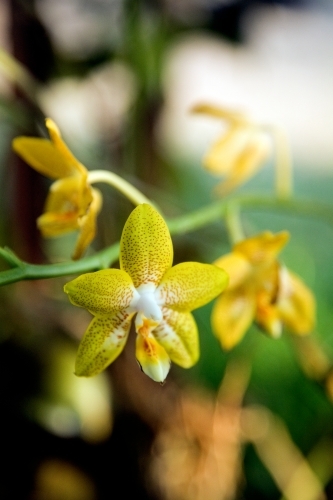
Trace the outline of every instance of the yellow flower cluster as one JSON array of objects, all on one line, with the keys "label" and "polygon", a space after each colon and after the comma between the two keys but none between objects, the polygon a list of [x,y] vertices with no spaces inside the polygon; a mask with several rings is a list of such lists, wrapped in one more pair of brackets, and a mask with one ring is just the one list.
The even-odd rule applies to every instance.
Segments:
[{"label": "yellow flower cluster", "polygon": [[[199,343],[197,326],[191,311],[207,303],[219,295],[212,312],[212,328],[225,350],[234,347],[242,338],[254,320],[270,337],[279,337],[284,326],[295,334],[302,335],[312,332],[315,319],[315,301],[311,292],[299,278],[278,262],[277,256],[289,239],[287,231],[276,234],[265,232],[236,244],[231,253],[220,258],[214,265],[191,262],[182,263],[172,267],[173,249],[169,229],[161,216],[150,204],[139,202],[124,226],[120,244],[120,269],[108,269],[82,275],[67,284],[64,289],[73,305],[88,309],[94,316],[80,344],[76,364],[76,375],[81,376],[93,376],[102,371],[120,355],[127,341],[133,318],[136,332],[136,357],[143,371],[155,381],[163,382],[168,374],[171,361],[185,368],[193,366],[199,358]],[[50,118],[45,122],[51,139],[19,137],[13,141],[14,150],[31,166],[39,172],[55,180],[47,197],[44,214],[39,217],[37,223],[43,235],[47,237],[59,236],[69,231],[80,230],[73,258],[79,259],[95,236],[96,217],[102,206],[101,194],[91,186],[87,169],[74,157],[61,138],[59,130]],[[206,105],[199,105],[193,111],[229,120],[230,126],[225,135],[214,144],[205,158],[205,167],[212,172],[225,175],[226,179],[221,186],[221,192],[227,193],[255,173],[270,153],[270,144],[264,132],[244,119],[242,115]],[[135,193],[133,199],[143,199]]]}]

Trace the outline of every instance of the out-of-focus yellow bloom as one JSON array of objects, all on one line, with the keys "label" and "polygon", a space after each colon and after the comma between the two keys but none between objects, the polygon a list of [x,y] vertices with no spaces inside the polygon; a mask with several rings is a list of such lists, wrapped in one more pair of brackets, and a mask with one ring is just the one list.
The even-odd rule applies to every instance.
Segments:
[{"label": "out-of-focus yellow bloom", "polygon": [[203,160],[204,167],[213,174],[219,176],[225,176],[225,180],[219,185],[218,190],[219,194],[224,195],[234,189],[254,175],[261,167],[270,154],[272,149],[270,141],[267,134],[261,127],[248,120],[244,115],[221,108],[204,104],[198,104],[192,110],[193,112],[203,114],[221,119],[227,122],[228,126],[227,130],[217,141],[213,143]]},{"label": "out-of-focus yellow bloom", "polygon": [[228,287],[224,294],[217,299],[212,315],[212,325],[214,333],[219,339],[223,348],[230,349],[240,341],[253,321],[257,322],[260,327],[272,337],[279,337],[282,332],[283,325],[295,334],[302,335],[310,333],[314,327],[315,317],[315,301],[312,293],[299,278],[278,262],[276,257],[290,237],[287,232],[273,234],[269,232],[264,232],[252,238],[247,239],[235,245],[232,252],[220,258],[215,264],[226,270],[230,279]]},{"label": "out-of-focus yellow bloom", "polygon": [[135,327],[137,333],[136,348],[136,357],[144,372],[154,380],[160,382],[164,381],[168,373],[171,361],[185,368],[191,367],[199,358],[199,347],[197,326],[190,311],[207,303],[219,294],[226,287],[228,279],[224,270],[212,265],[192,262],[182,263],[172,267],[173,253],[172,243],[169,231],[163,219],[151,205],[141,203],[130,215],[123,229],[120,247],[120,269],[109,269],[83,275],[65,285],[65,291],[74,305],[86,308],[95,316],[82,339],[78,352],[76,363],[76,376],[93,376],[105,369],[122,352],[128,336],[133,316],[136,314]]},{"label": "out-of-focus yellow bloom", "polygon": [[59,130],[54,122],[48,118],[46,124],[51,139],[27,137],[22,136],[14,139],[13,144],[13,149],[20,156],[32,167],[39,172],[52,179],[58,179],[51,185],[45,206],[45,213],[37,219],[37,224],[44,237],[55,237],[76,230],[80,231],[73,256],[74,260],[80,258],[85,250],[93,239],[96,231],[96,217],[101,208],[102,200],[100,192],[89,185],[88,180],[88,171],[73,155],[61,138]]}]

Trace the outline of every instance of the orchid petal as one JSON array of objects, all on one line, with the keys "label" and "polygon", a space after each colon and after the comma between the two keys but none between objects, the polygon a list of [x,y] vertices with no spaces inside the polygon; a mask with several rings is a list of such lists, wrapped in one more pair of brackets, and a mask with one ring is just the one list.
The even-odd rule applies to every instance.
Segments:
[{"label": "orchid petal", "polygon": [[72,258],[75,260],[79,259],[94,238],[96,233],[96,219],[97,215],[101,208],[102,204],[102,196],[100,192],[96,189],[92,189],[92,193],[93,199],[88,209],[86,214],[81,217],[78,222],[81,230],[78,238]]},{"label": "orchid petal", "polygon": [[56,149],[62,156],[69,166],[71,166],[72,172],[75,173],[75,172],[81,175],[87,175],[87,169],[76,159],[62,139],[60,132],[57,126],[53,120],[47,117],[46,122],[46,126],[48,130],[51,140]]},{"label": "orchid petal", "polygon": [[70,300],[73,304],[87,309],[94,314],[103,313],[110,313],[126,309],[130,304],[136,292],[131,279],[127,273],[118,269],[108,269],[90,273],[86,273],[71,281],[64,286],[64,290],[68,295]]},{"label": "orchid petal", "polygon": [[316,306],[314,297],[311,291],[302,281],[298,276],[285,269],[284,272],[287,273],[288,285],[289,291],[286,291],[279,294],[277,304],[277,308],[280,314],[281,319],[288,329],[292,332],[299,335],[305,335],[311,333],[314,327],[315,321],[315,312]]},{"label": "orchid petal", "polygon": [[119,312],[112,315],[100,315],[94,318],[90,324],[80,344],[77,355],[75,369],[76,376],[83,376],[88,377],[96,375],[103,370],[120,355],[125,345],[131,325],[131,319],[133,315],[123,312]]},{"label": "orchid petal", "polygon": [[223,348],[229,350],[239,343],[254,319],[255,311],[255,297],[253,293],[245,290],[226,292],[226,293],[219,297],[214,306],[212,314],[212,328],[215,334],[218,338]]},{"label": "orchid petal", "polygon": [[60,236],[69,232],[79,229],[77,214],[78,213],[72,212],[63,213],[59,212],[47,212],[39,216],[37,220],[37,225],[41,232],[44,237],[48,238]]},{"label": "orchid petal", "polygon": [[[45,204],[45,213],[37,219],[37,224],[44,237],[52,237],[61,235],[69,231],[81,228],[80,219],[82,216],[87,214],[88,208],[93,200],[94,190],[89,186],[83,184],[81,177],[73,176],[58,180],[51,185],[50,191]],[[100,200],[95,200],[95,204],[100,205]],[[95,198],[100,196],[95,194]]]},{"label": "orchid petal", "polygon": [[252,270],[252,266],[248,260],[241,253],[237,252],[233,252],[223,256],[214,262],[215,265],[225,271],[229,277],[228,287],[228,291],[234,289],[243,283],[251,276]]},{"label": "orchid petal", "polygon": [[153,330],[153,334],[160,345],[162,345],[172,361],[184,368],[188,368],[194,365],[197,361],[199,357],[199,342],[197,325],[191,313],[178,312],[167,308],[163,308],[163,321]]},{"label": "orchid petal", "polygon": [[205,156],[203,160],[204,167],[212,173],[218,175],[228,175],[232,173],[237,163],[240,156],[245,149],[251,135],[251,128],[237,124],[230,127],[224,135],[213,144]]},{"label": "orchid petal", "polygon": [[281,291],[280,281],[280,267],[277,261],[272,263],[269,267],[257,273],[257,278],[258,282],[256,288],[256,308],[255,319],[258,326],[264,330],[267,334],[273,338],[279,338],[281,335],[283,326],[279,312],[276,306],[278,295]]},{"label": "orchid petal", "polygon": [[192,106],[191,112],[201,114],[205,114],[214,117],[232,121],[241,122],[245,122],[244,114],[242,113],[218,106],[213,105],[206,103],[200,103]]},{"label": "orchid petal", "polygon": [[136,341],[136,358],[141,367],[143,372],[153,380],[157,382],[164,382],[165,379],[170,369],[170,359],[164,348],[156,341],[154,337],[151,334],[147,336],[138,335]]},{"label": "orchid petal", "polygon": [[78,212],[79,193],[82,188],[82,182],[80,177],[76,176],[72,176],[57,180],[51,185],[45,206],[45,212]]},{"label": "orchid petal", "polygon": [[221,195],[225,195],[253,176],[262,166],[265,161],[269,156],[271,151],[271,144],[268,137],[262,132],[256,131],[249,139],[243,150],[239,154],[238,158],[234,159],[234,164],[227,179],[216,188]]},{"label": "orchid petal", "polygon": [[267,231],[256,236],[245,240],[235,245],[233,251],[238,252],[245,256],[253,266],[259,266],[263,265],[267,267],[273,263],[277,256],[289,239],[289,234],[286,230],[276,234]]},{"label": "orchid petal", "polygon": [[12,145],[15,152],[28,164],[40,173],[52,179],[56,179],[66,177],[74,174],[75,170],[71,164],[70,165],[63,156],[49,140],[46,139],[21,136],[14,139]]},{"label": "orchid petal", "polygon": [[55,124],[51,119],[47,119],[46,123],[51,139],[51,140],[46,139],[21,136],[14,139],[12,144],[15,152],[31,166],[40,173],[52,179],[57,179],[77,174],[83,175],[87,175],[87,170],[74,156],[69,150],[61,138],[59,130]]},{"label": "orchid petal", "polygon": [[279,338],[282,334],[283,325],[281,319],[278,309],[275,305],[268,304],[264,307],[262,306],[256,310],[256,315],[255,320],[259,327],[263,329],[270,337],[275,338]]},{"label": "orchid petal", "polygon": [[143,284],[151,283],[158,285],[162,277],[172,264],[173,254],[172,242],[168,228],[165,222],[161,216],[151,205],[145,204],[141,204],[134,209],[127,220],[123,230],[120,247],[120,267],[130,275],[136,288]]},{"label": "orchid petal", "polygon": [[194,262],[186,262],[177,265],[169,269],[165,274],[156,292],[157,301],[166,306],[178,311],[190,311],[204,305],[209,302],[226,288],[228,281],[228,277],[225,271],[213,265]]}]

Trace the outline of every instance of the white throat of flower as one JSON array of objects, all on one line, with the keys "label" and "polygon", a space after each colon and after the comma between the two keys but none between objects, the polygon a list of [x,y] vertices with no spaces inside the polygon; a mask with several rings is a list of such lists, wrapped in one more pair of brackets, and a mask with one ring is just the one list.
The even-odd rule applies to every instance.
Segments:
[{"label": "white throat of flower", "polygon": [[128,309],[128,312],[136,312],[135,324],[136,332],[144,336],[148,336],[153,329],[158,326],[162,319],[162,313],[160,305],[157,298],[156,287],[152,282],[147,284],[144,284],[135,289],[134,296]]}]

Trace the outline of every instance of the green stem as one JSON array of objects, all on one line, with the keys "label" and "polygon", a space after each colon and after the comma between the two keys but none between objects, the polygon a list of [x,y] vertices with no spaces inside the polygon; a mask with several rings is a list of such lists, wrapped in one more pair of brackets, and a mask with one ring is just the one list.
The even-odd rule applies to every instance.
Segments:
[{"label": "green stem", "polygon": [[275,150],[276,164],[275,179],[276,193],[278,197],[283,199],[291,197],[293,189],[292,168],[292,160],[289,142],[284,131],[276,127],[273,127],[272,131],[275,141]]},{"label": "green stem", "polygon": [[101,170],[94,170],[89,172],[88,176],[88,180],[89,184],[100,182],[106,183],[113,187],[126,196],[134,205],[138,205],[144,203],[152,205],[154,204],[137,189],[131,184],[119,176],[112,172]]},{"label": "green stem", "polygon": [[247,195],[232,199],[236,202],[243,208],[247,207],[254,209],[263,209],[274,211],[278,210],[298,216],[308,216],[314,218],[318,218],[322,219],[328,223],[333,225],[333,207],[324,203],[314,201],[286,198],[280,198],[257,196],[245,196]]},{"label": "green stem", "polygon": [[245,238],[240,215],[240,209],[239,205],[231,201],[227,208],[226,212],[225,219],[229,234],[230,241],[232,245],[237,243]]},{"label": "green stem", "polygon": [[[263,209],[273,211],[281,211],[299,216],[308,216],[314,218],[320,218],[333,226],[333,207],[319,202],[314,202],[306,200],[284,199],[280,199],[272,197],[241,195],[233,198],[232,202],[242,208],[249,208],[261,210]],[[171,235],[182,234],[193,231],[224,217],[230,204],[230,200],[220,200],[192,212],[167,221]]]},{"label": "green stem", "polygon": [[[119,242],[93,255],[80,260],[63,263],[44,265],[33,265],[22,261],[16,256],[12,255],[8,257],[7,250],[2,249],[0,254],[13,268],[0,273],[0,286],[22,280],[43,279],[95,271],[100,269],[107,268],[117,260],[119,255]],[[287,199],[277,199],[266,197],[240,196],[232,201],[242,208],[266,209],[274,211],[278,210],[300,216],[307,216],[319,218],[327,222],[333,226],[333,207],[320,203],[303,200]],[[226,200],[220,200],[187,214],[166,221],[172,235],[181,234],[196,230],[225,217],[230,201]]]},{"label": "green stem", "polygon": [[26,280],[44,279],[83,273],[107,268],[117,260],[119,255],[119,243],[115,243],[115,244],[93,255],[77,261],[44,265],[35,265],[20,261],[20,265],[11,269],[4,271],[0,273],[0,286],[5,285],[19,281]]}]

